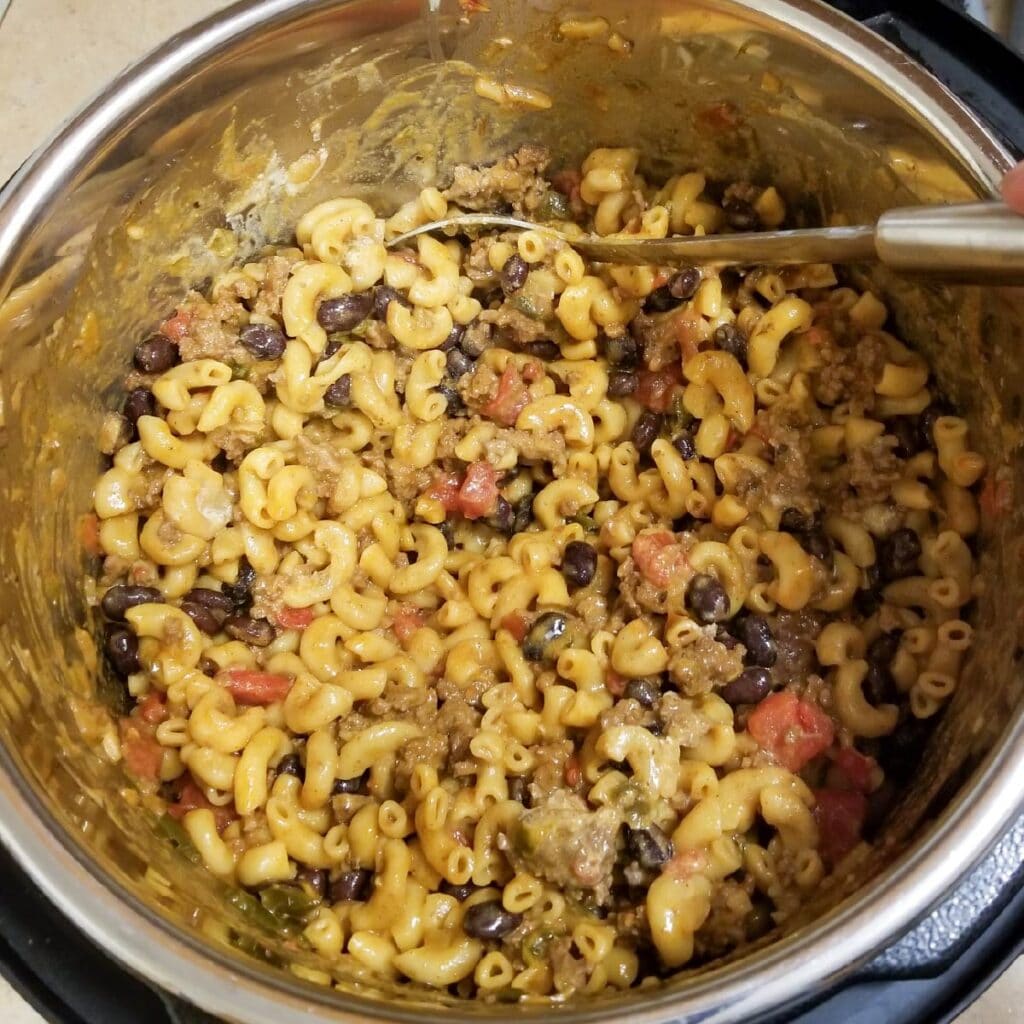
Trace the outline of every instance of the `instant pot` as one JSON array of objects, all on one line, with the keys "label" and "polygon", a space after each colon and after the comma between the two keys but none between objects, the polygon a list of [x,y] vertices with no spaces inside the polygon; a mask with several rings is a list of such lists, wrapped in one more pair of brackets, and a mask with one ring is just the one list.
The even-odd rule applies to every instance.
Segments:
[{"label": "instant pot", "polygon": [[[285,233],[299,212],[341,188],[387,204],[407,197],[458,162],[487,160],[526,138],[544,140],[570,160],[594,144],[636,145],[654,174],[675,165],[774,181],[810,225],[838,212],[867,221],[892,205],[994,194],[1002,174],[1024,150],[1023,63],[983,29],[941,2],[774,0],[595,0],[584,7],[607,15],[634,44],[628,56],[569,46],[553,32],[559,1],[260,0],[235,6],[172,40],[120,77],[30,160],[0,194],[0,490],[6,515],[0,529],[0,837],[3,841],[0,952],[7,977],[54,1021],[350,1021],[376,1019],[412,1022],[547,1019],[543,1005],[486,1006],[338,973],[276,940],[154,831],[154,816],[99,751],[112,742],[109,713],[120,696],[101,681],[80,581],[88,571],[75,530],[89,503],[97,426],[136,337],[169,310],[183,290]],[[1024,673],[1018,609],[1024,605],[1022,501],[1000,519],[984,522],[977,648],[963,681],[873,853],[822,890],[820,903],[778,936],[657,988],[603,997],[557,1010],[572,1024],[629,1016],[638,1021],[948,1020],[1018,954],[1024,910],[1019,884],[1024,860]],[[900,330],[928,355],[944,387],[966,411],[1007,494],[1021,495],[1024,299],[1021,290],[954,288],[935,282],[880,279],[863,269],[870,283],[886,296]],[[555,102],[544,113],[490,106],[472,93],[477,71],[542,88]],[[740,128],[723,135],[700,112],[727,103]]]}]

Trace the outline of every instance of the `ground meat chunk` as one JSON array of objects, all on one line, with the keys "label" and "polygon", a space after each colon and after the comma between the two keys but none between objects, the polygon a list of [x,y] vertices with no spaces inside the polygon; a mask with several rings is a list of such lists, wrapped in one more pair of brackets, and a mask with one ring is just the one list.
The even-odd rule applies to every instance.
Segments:
[{"label": "ground meat chunk", "polygon": [[632,557],[627,557],[618,568],[619,593],[622,604],[629,613],[629,617],[635,617],[648,612],[663,614],[668,610],[668,592],[654,585],[641,573]]},{"label": "ground meat chunk", "polygon": [[519,347],[550,338],[551,330],[544,320],[531,317],[508,304],[504,304],[497,310],[486,310],[480,314],[480,321],[493,323],[502,342]]},{"label": "ground meat chunk", "polygon": [[683,694],[694,696],[722,686],[739,675],[743,668],[742,648],[738,646],[729,648],[715,639],[716,626],[707,626],[695,642],[672,652],[669,663],[669,673],[672,680]]},{"label": "ground meat chunk", "polygon": [[210,433],[209,437],[232,461],[237,462],[247,453],[259,445],[264,437],[264,424],[260,422],[228,423]]},{"label": "ground meat chunk", "polygon": [[690,747],[698,743],[712,725],[706,716],[696,709],[693,701],[670,691],[659,698],[656,708],[657,717],[664,727],[664,732],[683,747]]},{"label": "ground meat chunk", "polygon": [[893,453],[894,437],[883,435],[868,444],[849,451],[841,468],[841,474],[845,481],[854,491],[855,495],[845,497],[842,508],[845,515],[857,516],[865,506],[877,504],[887,500],[896,481],[900,479],[902,471],[901,460]]},{"label": "ground meat chunk", "polygon": [[741,883],[728,878],[717,883],[713,888],[710,913],[695,937],[695,950],[699,956],[717,957],[743,944],[746,939],[746,921],[753,908],[750,893],[752,882]]},{"label": "ground meat chunk", "polygon": [[608,807],[592,811],[581,798],[563,791],[554,793],[546,802],[525,812],[509,834],[509,856],[516,870],[528,872],[561,888],[593,890],[602,903],[610,893],[611,875],[616,855],[615,842],[621,822],[617,813]]},{"label": "ground meat chunk", "polygon": [[518,461],[530,463],[548,463],[552,465],[556,476],[562,475],[567,463],[567,451],[564,435],[556,430],[550,433],[538,433],[510,428],[499,428],[492,439],[484,445],[487,459],[497,466],[510,447],[517,452]]},{"label": "ground meat chunk", "polygon": [[487,167],[473,167],[463,164],[455,168],[452,183],[444,193],[448,201],[468,210],[486,210],[505,205],[522,216],[536,210],[549,187],[542,174],[551,159],[547,149],[536,144],[524,144],[512,154]]},{"label": "ground meat chunk", "polygon": [[235,364],[249,364],[252,360],[251,356],[239,341],[239,330],[243,323],[244,309],[239,305],[223,300],[214,307],[197,293],[190,293],[180,309],[189,315],[188,328],[178,343],[179,352],[183,361],[207,358]]},{"label": "ground meat chunk", "polygon": [[820,613],[806,610],[797,612],[781,612],[769,618],[769,623],[777,648],[777,661],[770,671],[776,688],[803,681],[816,667],[815,643],[824,623],[824,616]]},{"label": "ground meat chunk", "polygon": [[824,405],[832,406],[843,400],[848,401],[854,414],[861,414],[874,398],[874,386],[880,375],[887,356],[884,340],[875,335],[866,336],[853,346],[842,346],[833,336],[827,335],[817,351],[822,366],[812,375],[812,388],[816,399]]},{"label": "ground meat chunk", "polygon": [[303,258],[299,249],[288,249],[266,259],[266,273],[253,307],[253,312],[280,319],[282,299],[293,266]]}]

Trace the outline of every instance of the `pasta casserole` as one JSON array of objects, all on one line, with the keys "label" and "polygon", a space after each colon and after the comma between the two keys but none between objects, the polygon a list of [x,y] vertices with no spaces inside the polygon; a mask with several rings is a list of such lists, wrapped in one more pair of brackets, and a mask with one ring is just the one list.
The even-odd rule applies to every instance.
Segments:
[{"label": "pasta casserole", "polygon": [[[650,237],[778,227],[792,221],[774,186],[713,182],[693,169],[656,183],[642,176],[637,150],[605,148],[549,175],[547,152],[526,145],[490,167],[458,167],[446,189],[428,188],[388,217],[356,197],[321,202],[299,219],[292,244],[273,246],[188,296],[135,348],[121,409],[106,420],[100,447],[111,460],[95,485],[95,534],[102,563],[92,593],[105,618],[104,653],[132,699],[112,749],[177,842],[333,966],[490,1000],[546,999],[652,983],[765,935],[863,855],[917,760],[931,720],[951,697],[969,644],[981,457],[971,449],[966,424],[935,389],[927,363],[889,330],[885,303],[826,265],[742,270],[588,264],[572,246],[585,233]],[[458,210],[505,210],[557,228],[387,243],[405,231]]]}]

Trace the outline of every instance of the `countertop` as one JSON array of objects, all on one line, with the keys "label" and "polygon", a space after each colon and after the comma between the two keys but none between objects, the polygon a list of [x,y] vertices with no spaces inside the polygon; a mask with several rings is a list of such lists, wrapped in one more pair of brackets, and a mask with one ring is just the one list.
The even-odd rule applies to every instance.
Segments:
[{"label": "countertop", "polygon": [[[223,0],[173,0],[172,4],[149,0],[13,0],[5,11],[6,0],[0,0],[0,136],[5,144],[0,149],[0,182],[5,181],[54,128],[123,67],[169,36],[227,5]],[[1024,1003],[1024,958],[1013,965],[957,1023],[962,1024],[991,1024],[1021,1020]],[[0,1020],[6,1024],[43,1024],[42,1019],[0,978]]]}]

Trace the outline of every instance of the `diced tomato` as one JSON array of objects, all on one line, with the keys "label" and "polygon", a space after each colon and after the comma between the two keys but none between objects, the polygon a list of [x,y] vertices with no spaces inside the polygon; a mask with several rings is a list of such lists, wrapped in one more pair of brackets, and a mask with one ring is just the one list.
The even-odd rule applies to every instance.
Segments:
[{"label": "diced tomato", "polygon": [[1010,478],[993,469],[986,476],[979,498],[979,507],[984,521],[993,523],[999,520],[1012,509],[1012,486]]},{"label": "diced tomato", "polygon": [[574,191],[578,195],[582,180],[582,175],[580,169],[566,168],[555,173],[551,179],[551,184],[555,190],[571,198]]},{"label": "diced tomato", "polygon": [[137,706],[136,711],[139,718],[152,725],[160,724],[167,719],[168,713],[164,695],[158,691],[152,690],[146,696]]},{"label": "diced tomato", "polygon": [[275,623],[284,629],[297,629],[302,630],[308,628],[314,620],[314,613],[312,608],[293,608],[283,606],[274,614]]},{"label": "diced tomato", "polygon": [[579,785],[582,779],[582,769],[578,758],[574,753],[566,760],[564,768],[564,777],[567,786],[574,789]]},{"label": "diced tomato", "polygon": [[872,792],[880,784],[881,778],[878,765],[874,758],[868,757],[851,747],[835,750],[831,756],[833,762],[828,774],[829,786],[843,790],[854,790],[866,794]]},{"label": "diced tomato", "polygon": [[479,13],[488,12],[490,9],[485,0],[459,0],[459,5],[466,16],[473,15]]},{"label": "diced tomato", "polygon": [[782,765],[795,773],[831,746],[834,736],[834,727],[831,719],[817,706],[799,699],[792,692],[779,692],[768,695],[748,717],[747,728],[751,736]]},{"label": "diced tomato", "polygon": [[191,775],[186,775],[177,801],[168,805],[167,810],[172,817],[180,820],[190,811],[198,809],[209,809],[213,811],[216,826],[219,833],[229,824],[238,817],[233,803],[223,806],[216,806],[210,803]]},{"label": "diced tomato", "polygon": [[668,875],[679,880],[684,880],[692,876],[706,871],[708,867],[706,854],[703,850],[692,848],[685,848],[678,851],[664,867],[663,872]]},{"label": "diced tomato", "polygon": [[632,545],[632,555],[640,571],[649,582],[662,589],[666,588],[674,577],[688,566],[685,550],[676,541],[674,535],[666,531],[652,531],[642,533],[636,537]]},{"label": "diced tomato", "polygon": [[819,347],[832,340],[832,334],[828,329],[820,325],[814,325],[799,335],[811,345],[815,347]]},{"label": "diced tomato", "polygon": [[282,700],[286,697],[294,681],[292,676],[248,670],[236,669],[228,671],[219,678],[223,680],[237,703],[244,705],[269,705]]},{"label": "diced tomato", "polygon": [[528,622],[524,614],[520,612],[511,612],[501,620],[500,626],[512,634],[517,643],[521,643],[525,636],[527,631]]},{"label": "diced tomato", "polygon": [[862,793],[850,790],[819,789],[814,791],[816,802],[813,812],[819,831],[818,850],[826,864],[831,867],[835,865],[859,843],[868,808],[867,799]]},{"label": "diced tomato", "polygon": [[152,734],[149,728],[141,728],[129,719],[121,719],[122,756],[129,771],[139,779],[156,780],[159,776],[163,758],[163,749]]},{"label": "diced tomato", "polygon": [[404,645],[413,634],[424,625],[425,616],[422,610],[411,604],[403,603],[397,607],[393,617],[393,630],[400,643]]},{"label": "diced tomato", "polygon": [[498,493],[496,469],[487,462],[481,461],[470,464],[458,493],[457,508],[466,519],[474,520],[493,513],[497,505]]},{"label": "diced tomato", "polygon": [[675,321],[675,332],[684,363],[698,353],[700,343],[704,338],[704,327],[701,319],[688,315],[680,314]]},{"label": "diced tomato", "polygon": [[183,311],[177,311],[175,315],[165,321],[159,328],[159,333],[176,342],[180,341],[188,332],[191,319],[191,314]]},{"label": "diced tomato", "polygon": [[638,383],[634,396],[639,403],[656,412],[666,412],[671,406],[675,391],[681,380],[681,369],[673,364],[659,371],[641,370],[638,376]]},{"label": "diced tomato", "polygon": [[424,492],[425,496],[438,500],[447,511],[454,511],[458,505],[458,496],[460,484],[460,480],[457,474],[441,472]]},{"label": "diced tomato", "polygon": [[513,426],[522,410],[528,403],[529,397],[524,381],[515,367],[510,363],[502,373],[495,396],[480,409],[483,415],[505,426]]},{"label": "diced tomato", "polygon": [[522,372],[522,376],[524,381],[531,383],[542,378],[545,374],[543,365],[538,360],[531,360],[524,365]]},{"label": "diced tomato", "polygon": [[627,684],[626,679],[610,667],[606,670],[605,677],[605,685],[607,690],[614,696],[619,697],[624,693]]},{"label": "diced tomato", "polygon": [[713,133],[720,133],[735,128],[740,122],[739,110],[731,101],[722,101],[710,105],[699,112],[696,117],[698,126]]},{"label": "diced tomato", "polygon": [[87,553],[92,556],[99,556],[103,554],[99,531],[99,519],[95,513],[89,513],[80,517],[78,524],[78,540]]}]

